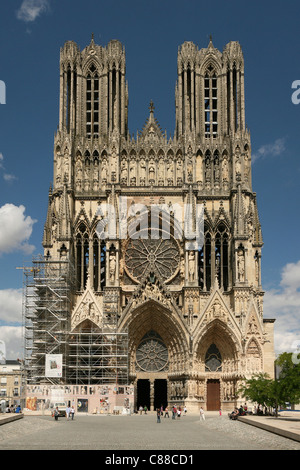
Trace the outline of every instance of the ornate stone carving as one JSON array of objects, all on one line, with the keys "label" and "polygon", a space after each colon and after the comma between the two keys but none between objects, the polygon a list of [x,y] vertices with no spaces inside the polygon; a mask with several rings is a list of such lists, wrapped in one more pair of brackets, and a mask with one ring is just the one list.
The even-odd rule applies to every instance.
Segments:
[{"label": "ornate stone carving", "polygon": [[151,272],[155,274],[162,280],[167,281],[171,279],[178,272],[180,261],[180,254],[177,242],[172,237],[168,240],[164,240],[160,239],[156,240],[146,240],[141,239],[135,240],[130,239],[126,250],[125,259],[125,266],[130,276],[136,281],[143,279]]}]

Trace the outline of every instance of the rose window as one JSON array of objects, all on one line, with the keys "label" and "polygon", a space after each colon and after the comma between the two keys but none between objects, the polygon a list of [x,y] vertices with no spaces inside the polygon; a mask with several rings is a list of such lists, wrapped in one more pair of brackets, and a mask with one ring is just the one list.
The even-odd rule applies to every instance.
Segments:
[{"label": "rose window", "polygon": [[136,354],[136,362],[139,369],[143,371],[150,372],[158,372],[163,370],[167,366],[168,360],[168,351],[161,338],[161,337],[154,332],[151,332],[145,336],[140,344],[137,349]]},{"label": "rose window", "polygon": [[172,278],[176,275],[179,269],[180,261],[180,254],[178,244],[172,237],[169,239],[131,239],[129,240],[125,256],[125,267],[130,277],[137,282],[149,275],[151,273],[158,275],[158,277],[164,281],[170,280]]}]

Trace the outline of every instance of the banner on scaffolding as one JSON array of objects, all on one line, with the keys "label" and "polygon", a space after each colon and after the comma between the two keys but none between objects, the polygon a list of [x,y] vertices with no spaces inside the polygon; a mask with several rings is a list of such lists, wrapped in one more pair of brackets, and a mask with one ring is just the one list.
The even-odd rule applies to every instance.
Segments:
[{"label": "banner on scaffolding", "polygon": [[48,377],[62,377],[62,361],[63,355],[61,354],[46,354],[45,367],[45,376]]}]

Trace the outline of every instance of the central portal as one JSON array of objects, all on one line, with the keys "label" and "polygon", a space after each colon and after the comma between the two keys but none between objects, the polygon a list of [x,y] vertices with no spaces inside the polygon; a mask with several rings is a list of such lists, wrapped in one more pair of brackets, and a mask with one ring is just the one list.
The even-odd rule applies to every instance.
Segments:
[{"label": "central portal", "polygon": [[137,393],[136,406],[138,411],[140,406],[145,407],[145,405],[149,411],[150,409],[152,411],[163,406],[164,410],[168,403],[167,390],[167,379],[155,379],[153,383],[148,379],[139,379],[137,383]]}]

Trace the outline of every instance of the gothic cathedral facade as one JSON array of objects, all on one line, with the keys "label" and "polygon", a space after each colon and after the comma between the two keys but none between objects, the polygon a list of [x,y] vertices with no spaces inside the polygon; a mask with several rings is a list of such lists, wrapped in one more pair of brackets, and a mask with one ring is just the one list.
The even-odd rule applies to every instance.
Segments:
[{"label": "gothic cathedral facade", "polygon": [[[125,76],[125,52],[121,42],[112,39],[106,47],[96,45],[93,38],[82,52],[73,40],[66,43],[60,52],[60,81],[59,124],[54,143],[54,171],[43,241],[44,255],[48,259],[69,259],[74,267],[74,289],[69,314],[69,332],[125,332],[128,336],[128,383],[134,385],[137,407],[149,398],[150,408],[157,406],[157,401],[186,404],[190,409],[230,409],[237,402],[239,385],[244,378],[263,371],[273,376],[274,352],[274,320],[265,320],[263,314],[263,291],[261,283],[261,257],[263,244],[256,194],[252,189],[250,133],[245,124],[244,60],[239,42],[229,42],[221,53],[210,40],[207,48],[199,49],[193,42],[186,42],[179,48],[177,65],[178,75],[175,90],[175,129],[173,137],[168,137],[155,118],[155,108],[151,102],[147,120],[135,138],[130,135],[128,127],[128,87]],[[191,207],[191,225],[195,227],[197,208],[203,208],[202,245],[192,245],[186,233],[184,217],[176,216],[175,208]],[[149,214],[152,207],[156,207],[157,225],[152,232]],[[169,237],[163,224],[169,219]]]}]

